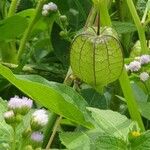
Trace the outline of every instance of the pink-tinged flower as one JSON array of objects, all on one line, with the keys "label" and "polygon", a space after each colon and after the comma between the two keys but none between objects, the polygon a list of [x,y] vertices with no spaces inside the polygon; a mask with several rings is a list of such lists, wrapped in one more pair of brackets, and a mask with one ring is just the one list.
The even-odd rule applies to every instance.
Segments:
[{"label": "pink-tinged flower", "polygon": [[14,110],[14,112],[23,113],[21,114],[26,114],[31,108],[33,104],[33,101],[32,100],[25,97],[19,98],[18,96],[14,96],[16,97],[11,98],[9,102],[8,103],[8,107],[10,110]]},{"label": "pink-tinged flower", "polygon": [[31,122],[31,128],[34,130],[39,130],[43,128],[48,122],[48,115],[46,111],[47,110],[41,109],[40,110],[36,110],[32,115]]},{"label": "pink-tinged flower", "polygon": [[139,77],[140,77],[140,80],[144,81],[144,82],[148,80],[149,78],[149,74],[146,72],[142,72]]},{"label": "pink-tinged flower", "polygon": [[48,3],[48,4],[50,12],[51,11],[57,11],[58,8],[56,4],[52,2]]},{"label": "pink-tinged flower", "polygon": [[41,143],[42,142],[44,137],[42,133],[40,132],[33,132],[31,135],[31,140],[34,142]]},{"label": "pink-tinged flower", "polygon": [[141,63],[137,61],[134,61],[132,62],[128,65],[129,69],[131,72],[135,72],[139,71],[141,67]]},{"label": "pink-tinged flower", "polygon": [[143,64],[148,64],[150,61],[150,55],[142,55],[140,58],[140,62],[143,66]]},{"label": "pink-tinged flower", "polygon": [[48,16],[49,12],[56,12],[58,9],[57,5],[55,3],[51,2],[47,4],[45,4],[43,5],[42,14],[44,16]]}]

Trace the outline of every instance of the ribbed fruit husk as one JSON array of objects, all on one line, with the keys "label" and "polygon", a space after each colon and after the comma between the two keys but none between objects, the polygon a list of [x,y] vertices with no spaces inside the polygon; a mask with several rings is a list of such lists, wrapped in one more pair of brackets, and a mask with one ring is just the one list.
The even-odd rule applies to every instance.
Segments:
[{"label": "ribbed fruit husk", "polygon": [[70,58],[71,67],[75,76],[76,76],[85,82],[95,87],[95,88],[100,87],[106,86],[108,84],[118,79],[121,74],[123,67],[123,61],[122,48],[120,43],[117,37],[117,34],[113,29],[104,27],[106,28],[101,28],[101,32],[98,36],[95,31],[96,31],[95,28],[90,28],[76,36],[72,44]]}]

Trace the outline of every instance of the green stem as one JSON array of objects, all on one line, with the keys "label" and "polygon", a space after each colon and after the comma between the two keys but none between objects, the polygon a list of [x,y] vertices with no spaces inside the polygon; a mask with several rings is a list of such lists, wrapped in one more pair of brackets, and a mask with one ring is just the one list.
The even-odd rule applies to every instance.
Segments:
[{"label": "green stem", "polygon": [[18,0],[12,0],[9,10],[7,17],[10,17],[14,15],[15,14],[18,2]]},{"label": "green stem", "polygon": [[[128,108],[130,115],[131,119],[135,121],[137,121],[138,124],[142,131],[146,130],[145,129],[143,124],[142,119],[139,112],[138,111],[138,107],[136,103],[135,99],[130,83],[127,73],[125,69],[123,69],[122,74],[119,80],[120,82],[121,87],[125,98],[127,102]],[[108,14],[108,9],[100,9],[100,13],[102,17],[104,13],[104,16],[108,15],[105,19],[104,21],[103,19],[103,24],[105,24],[107,26],[111,26],[111,20],[109,15]],[[102,5],[107,6],[107,5],[106,1],[101,1],[104,2],[99,5],[101,5],[100,8],[101,8],[104,6]],[[106,3],[105,5],[103,4]],[[105,21],[107,22],[104,22]]]},{"label": "green stem", "polygon": [[59,116],[56,121],[54,126],[52,134],[46,147],[46,150],[48,150],[50,148],[53,141],[58,128],[58,126],[59,126],[62,119],[62,116]]},{"label": "green stem", "polygon": [[50,136],[52,132],[53,126],[54,126],[57,119],[58,115],[54,113],[51,113],[50,118],[49,116],[49,121],[45,132],[44,134],[44,138],[43,142],[44,140],[42,147],[45,148],[46,147],[48,142],[50,138]]},{"label": "green stem", "polygon": [[86,22],[84,28],[86,29],[88,27],[93,25],[97,12],[94,7],[92,7]]},{"label": "green stem", "polygon": [[[100,10],[100,15],[101,19],[100,17],[101,25],[104,26],[111,26],[112,24],[111,25],[111,20],[109,14],[108,10],[107,12],[108,8],[108,1],[104,0],[100,1],[102,2],[99,2],[98,9],[98,13]],[[95,7],[97,7],[96,5]]]},{"label": "green stem", "polygon": [[[44,149],[46,146],[47,150],[49,146],[50,147],[52,143],[56,133],[57,129],[57,128],[59,125],[62,117],[57,115],[58,114],[52,113],[49,120],[46,131],[45,132],[45,137],[46,135],[44,142],[42,146]],[[72,78],[71,80],[70,76],[72,73],[72,72],[71,68],[69,68],[67,73],[66,78],[65,78],[63,83],[69,86],[71,86],[72,82]]]},{"label": "green stem", "polygon": [[[16,54],[17,50],[16,49],[16,45],[15,40],[9,43],[6,43],[7,46],[5,46],[9,48],[4,48],[4,50],[1,50],[2,56],[2,60],[5,62],[16,63]],[[15,15],[16,10],[17,6],[17,4],[20,2],[17,0],[12,0],[12,2],[11,2],[7,17],[11,17],[11,16]]]},{"label": "green stem", "polygon": [[148,10],[147,6],[144,12],[144,15],[143,15],[141,23],[144,24],[147,16]]},{"label": "green stem", "polygon": [[123,91],[124,96],[126,100],[130,116],[131,116],[132,120],[137,121],[139,126],[143,132],[145,130],[142,120],[142,119],[138,110],[138,107],[136,102],[135,99],[130,83],[126,70],[124,69],[121,76],[120,77],[119,82],[120,80],[120,84]]},{"label": "green stem", "polygon": [[14,125],[13,129],[14,129],[13,141],[12,146],[12,150],[16,150],[16,127]]},{"label": "green stem", "polygon": [[142,27],[142,24],[135,8],[134,4],[132,0],[126,0],[127,2],[127,6],[128,4],[129,9],[134,21],[137,28],[140,41],[141,45],[141,48],[142,52],[140,53],[144,54],[148,53],[148,48],[146,43],[145,30],[143,25]]},{"label": "green stem", "polygon": [[46,0],[39,0],[39,1],[36,8],[35,14],[33,18],[25,32],[22,39],[21,40],[18,52],[17,60],[19,64],[21,59],[21,58],[25,51],[25,47],[29,37],[30,37],[30,35],[35,24],[38,20],[41,13],[41,8],[42,10],[43,4],[44,4]]}]

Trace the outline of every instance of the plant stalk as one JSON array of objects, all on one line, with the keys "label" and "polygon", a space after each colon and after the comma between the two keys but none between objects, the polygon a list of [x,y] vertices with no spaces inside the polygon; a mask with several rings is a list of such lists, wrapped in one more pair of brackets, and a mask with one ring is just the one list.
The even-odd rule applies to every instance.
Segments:
[{"label": "plant stalk", "polygon": [[46,150],[48,150],[50,148],[53,141],[58,128],[62,119],[62,116],[59,116],[56,121],[54,126],[52,134],[46,147]]},{"label": "plant stalk", "polygon": [[50,138],[51,132],[52,134],[53,126],[54,126],[57,119],[58,115],[54,113],[51,113],[50,115],[48,124],[46,130],[44,134],[44,138],[42,147],[45,148],[46,147],[48,142]]},{"label": "plant stalk", "polygon": [[141,51],[142,49],[141,53],[143,54],[147,54],[148,53],[148,49],[146,41],[145,33],[145,29],[141,22],[136,10],[136,9],[132,0],[126,0],[127,2],[127,4],[129,8],[130,12],[135,23],[136,27],[137,28],[140,41],[141,45]]},{"label": "plant stalk", "polygon": [[13,130],[14,130],[13,141],[12,146],[12,150],[16,150],[16,127],[14,125]]},{"label": "plant stalk", "polygon": [[[5,62],[16,63],[16,54],[17,50],[16,49],[16,45],[15,40],[9,43],[5,43],[5,46],[8,48],[4,48],[1,50],[2,56],[2,60]],[[12,2],[11,2],[7,17],[8,18],[14,16],[17,8],[17,6],[19,2],[19,0],[12,0]]]},{"label": "plant stalk", "polygon": [[11,17],[11,16],[15,15],[16,10],[17,8],[18,0],[12,0],[9,10],[7,17]]},{"label": "plant stalk", "polygon": [[128,79],[128,75],[125,69],[125,67],[119,79],[121,87],[123,91],[124,97],[125,97],[129,112],[130,115],[132,120],[137,121],[139,126],[142,131],[145,131],[144,125],[140,114],[138,110],[138,108],[137,104],[135,100],[135,97],[132,90],[129,78]]},{"label": "plant stalk", "polygon": [[17,59],[17,60],[19,64],[22,57],[22,55],[23,55],[25,51],[25,47],[27,42],[29,38],[33,28],[35,24],[38,20],[41,13],[41,8],[42,10],[43,4],[44,4],[46,0],[39,0],[39,1],[36,8],[34,17],[33,18],[25,32],[21,40],[18,52]]},{"label": "plant stalk", "polygon": [[[145,130],[142,120],[141,116],[138,110],[138,107],[136,103],[135,99],[130,83],[127,73],[125,69],[125,67],[122,72],[122,74],[119,79],[122,90],[125,98],[127,102],[128,108],[130,115],[131,119],[135,121],[137,121],[138,124],[142,131],[144,131]],[[101,19],[103,15],[103,20],[101,22],[103,21],[103,25],[108,26],[112,26],[110,17],[108,13],[108,9],[106,8],[107,4],[107,1],[102,1],[99,6],[101,17]],[[101,9],[104,5],[105,7],[105,9]],[[107,18],[106,16],[107,14]],[[142,31],[143,33],[143,30]]]},{"label": "plant stalk", "polygon": [[[62,118],[62,116],[58,116],[57,114],[53,113],[52,113],[49,120],[48,125],[46,130],[45,135],[46,136],[44,142],[42,146],[44,149],[46,146],[46,149],[50,148],[50,147],[52,143],[54,138],[57,131],[57,129],[59,125]],[[70,76],[72,73],[72,72],[71,68],[69,68],[66,76],[63,83],[69,86],[70,86],[72,82],[72,78],[71,80]]]},{"label": "plant stalk", "polygon": [[96,6],[94,7],[98,9],[98,12],[100,12],[100,21],[102,26],[111,26],[111,24],[112,26],[111,21],[108,10],[108,1],[106,0],[102,0],[101,3],[100,1],[98,6]]}]

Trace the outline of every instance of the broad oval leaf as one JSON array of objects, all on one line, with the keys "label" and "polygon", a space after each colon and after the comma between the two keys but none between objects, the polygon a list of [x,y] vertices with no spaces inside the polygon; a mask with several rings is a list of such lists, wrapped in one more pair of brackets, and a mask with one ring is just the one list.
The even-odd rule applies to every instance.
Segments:
[{"label": "broad oval leaf", "polygon": [[[34,82],[30,80],[25,79],[21,79],[13,74],[8,68],[0,64],[0,74],[10,82],[23,92],[36,101],[45,107],[54,112],[65,117],[66,118],[72,121],[84,126],[88,128],[92,128],[92,124],[86,121],[85,117],[87,113],[83,109],[85,110],[86,105],[82,101],[84,101],[84,99],[74,91],[70,88],[62,85],[60,84],[58,85],[54,83],[50,83],[44,79],[42,78],[38,78],[38,81]],[[80,107],[78,107],[77,102],[78,102],[81,101],[81,105]],[[68,94],[66,94],[70,92],[72,93]],[[56,89],[56,85],[58,86]],[[70,96],[68,95],[72,95],[72,97]]]}]

